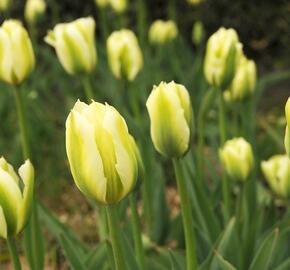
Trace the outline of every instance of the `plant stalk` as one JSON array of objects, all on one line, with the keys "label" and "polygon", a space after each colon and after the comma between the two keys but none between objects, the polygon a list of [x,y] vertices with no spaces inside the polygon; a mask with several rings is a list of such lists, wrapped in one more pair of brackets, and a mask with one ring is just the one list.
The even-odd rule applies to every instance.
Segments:
[{"label": "plant stalk", "polygon": [[88,102],[90,103],[93,98],[94,100],[94,95],[90,79],[90,76],[88,75],[84,75],[82,78],[82,82],[84,91],[87,101]]},{"label": "plant stalk", "polygon": [[180,198],[181,210],[183,222],[185,240],[186,250],[186,270],[197,270],[197,260],[196,247],[194,231],[194,226],[191,207],[191,203],[188,196],[186,184],[183,172],[181,160],[179,159],[172,159],[174,167],[178,190]]},{"label": "plant stalk", "polygon": [[111,240],[115,264],[115,269],[118,270],[127,270],[126,266],[122,248],[121,247],[121,242],[119,228],[119,224],[117,218],[117,210],[116,206],[106,206],[107,215]]},{"label": "plant stalk", "polygon": [[12,262],[13,262],[14,270],[20,270],[22,269],[18,254],[16,245],[15,240],[14,238],[7,238],[7,243],[8,247]]},{"label": "plant stalk", "polygon": [[142,242],[141,227],[140,221],[137,209],[137,204],[136,195],[137,194],[133,193],[129,196],[132,218],[132,224],[134,243],[136,256],[137,260],[140,270],[145,270],[145,256]]}]

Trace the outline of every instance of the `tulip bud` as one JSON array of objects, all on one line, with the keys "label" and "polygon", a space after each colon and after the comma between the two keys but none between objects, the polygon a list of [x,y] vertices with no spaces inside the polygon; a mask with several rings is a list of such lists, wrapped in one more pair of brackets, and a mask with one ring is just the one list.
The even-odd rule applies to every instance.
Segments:
[{"label": "tulip bud", "polygon": [[46,4],[44,0],[27,0],[25,7],[25,18],[28,23],[33,24],[42,16],[45,11],[46,7]]},{"label": "tulip bud", "polygon": [[0,79],[10,84],[15,85],[19,84],[30,74],[34,67],[35,63],[35,59],[33,50],[32,45],[27,32],[19,21],[13,20],[6,20],[0,28],[0,56],[1,54],[0,63]]},{"label": "tulip bud", "polygon": [[90,105],[77,101],[66,121],[66,149],[71,171],[76,185],[85,196],[95,201],[105,204],[111,204],[119,202],[122,199],[133,189],[136,183],[138,172],[138,168],[139,152],[133,137],[129,134],[127,126],[125,121],[115,108],[106,104],[105,105],[93,101]]},{"label": "tulip bud", "polygon": [[3,12],[7,11],[11,4],[11,0],[0,0],[0,11],[4,11]]},{"label": "tulip bud", "polygon": [[167,21],[159,20],[157,20],[151,24],[149,31],[149,39],[152,44],[164,44],[175,39],[176,38],[178,34],[178,30],[175,22],[171,20]]},{"label": "tulip bud", "polygon": [[114,11],[118,13],[123,13],[127,8],[127,0],[109,0],[111,6]]},{"label": "tulip bud", "polygon": [[197,46],[201,43],[204,37],[204,27],[201,21],[198,21],[194,23],[192,31],[192,39],[193,43]]},{"label": "tulip bud", "polygon": [[84,73],[88,73],[92,72],[96,65],[97,60],[97,56],[95,42],[95,23],[94,18],[88,17],[86,18],[81,18],[69,23],[64,23],[58,24],[54,27],[53,31],[49,31],[47,36],[45,37],[45,41],[50,45],[55,48],[58,57],[62,65],[67,72],[72,75],[77,74]]},{"label": "tulip bud", "polygon": [[270,187],[274,192],[277,195],[283,198],[289,198],[290,196],[290,160],[288,156],[286,155],[276,155],[272,157],[267,161],[262,161],[261,164],[261,168],[264,175]]},{"label": "tulip bud", "polygon": [[[33,198],[34,178],[34,169],[30,161],[28,160],[18,169],[19,177],[15,172],[12,166],[2,157],[0,159],[0,237],[7,239],[9,237],[17,235],[23,228],[26,224],[29,217],[31,206]],[[20,182],[19,175],[21,179]]]},{"label": "tulip bud", "polygon": [[103,8],[107,6],[108,6],[109,2],[109,0],[95,0],[96,5],[101,8]]},{"label": "tulip bud", "polygon": [[242,181],[246,181],[253,167],[254,163],[252,148],[250,144],[246,140],[242,138],[235,138],[227,141],[224,145],[219,151],[219,156],[224,169],[230,178],[234,180]]},{"label": "tulip bud", "polygon": [[162,82],[156,87],[155,85],[146,103],[147,109],[149,113],[151,124],[151,137],[154,145],[158,152],[169,158],[177,158],[182,156],[189,150],[192,129],[193,121],[193,115],[190,97],[187,90],[183,85],[172,82],[168,83]]},{"label": "tulip bud", "polygon": [[286,152],[290,158],[290,98],[288,98],[285,108],[285,112],[287,124],[286,128],[285,137],[285,141],[284,139],[285,144]]},{"label": "tulip bud", "polygon": [[134,80],[143,65],[143,59],[142,52],[139,46],[138,40],[134,33],[130,30],[124,29],[125,30],[116,31],[111,34],[107,40],[107,47],[108,61],[112,71],[115,76],[119,79],[125,79],[130,81]]},{"label": "tulip bud", "polygon": [[205,0],[187,0],[187,2],[191,5],[198,5],[204,1]]},{"label": "tulip bud", "polygon": [[234,29],[226,29],[222,27],[208,39],[207,45],[204,66],[204,70],[205,76],[208,82],[212,85],[220,88],[224,90],[228,87],[234,77],[239,59],[242,54],[242,46],[239,42],[238,35]]},{"label": "tulip bud", "polygon": [[250,60],[249,60],[244,56],[243,55],[240,59],[239,64],[237,68],[236,73],[233,79],[229,88],[225,93],[228,92],[229,100],[232,101],[240,101],[253,94],[254,91],[256,86],[256,66],[254,61]]}]

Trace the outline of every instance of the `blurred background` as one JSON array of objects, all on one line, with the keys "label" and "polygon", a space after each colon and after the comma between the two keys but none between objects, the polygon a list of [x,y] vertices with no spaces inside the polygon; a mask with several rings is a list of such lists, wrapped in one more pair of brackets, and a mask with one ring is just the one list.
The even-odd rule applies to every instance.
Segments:
[{"label": "blurred background", "polygon": [[[197,5],[189,5],[186,0],[146,0],[143,12],[146,33],[139,37],[145,60],[144,67],[132,85],[139,91],[144,104],[153,86],[163,80],[167,81],[174,80],[184,84],[189,90],[193,99],[194,111],[198,111],[200,100],[208,87],[203,77],[202,62],[206,39],[221,26],[235,28],[244,46],[245,54],[257,63],[259,78],[264,78],[258,86],[267,86],[258,104],[257,125],[256,133],[259,138],[259,154],[261,158],[284,151],[283,142],[285,124],[284,109],[286,99],[290,94],[290,0],[254,0],[250,1],[240,0],[205,0]],[[98,60],[97,68],[92,77],[93,86],[97,101],[107,101],[113,105],[120,95],[119,82],[113,77],[107,63],[106,52],[106,34],[102,26],[105,17],[108,33],[125,26],[140,34],[138,28],[138,0],[129,0],[127,10],[121,15],[110,9],[102,10],[98,8],[93,0],[46,0],[47,7],[46,12],[32,29],[25,21],[24,12],[25,0],[14,0],[8,12],[1,12],[0,21],[10,18],[20,19],[27,27],[32,35],[37,62],[35,70],[25,84],[25,97],[30,128],[29,130],[38,182],[37,191],[38,197],[58,215],[61,221],[68,224],[77,231],[85,242],[94,242],[97,236],[94,211],[75,187],[71,177],[65,152],[64,131],[65,120],[70,110],[77,99],[85,100],[80,80],[67,74],[60,65],[53,49],[42,41],[48,29],[52,29],[58,22],[68,22],[83,16],[92,16],[96,19]],[[15,112],[12,93],[6,84],[0,82],[0,154],[5,156],[14,164],[21,164],[21,151],[16,112]],[[162,55],[149,45],[147,38],[147,31],[151,23],[157,19],[172,19],[177,22],[179,33],[178,40],[171,45],[165,48]],[[63,269],[54,265],[63,263],[62,256],[57,251],[58,247],[54,244],[54,240],[49,238],[52,264],[51,269]],[[192,44],[192,25],[198,21],[202,22],[204,28],[203,37],[200,44]],[[176,193],[169,180],[166,197],[173,209],[177,206]],[[208,136],[216,137],[216,115],[214,111],[209,116]],[[0,241],[0,262],[8,258],[7,251]],[[144,126],[148,128],[149,122],[144,105],[142,109],[144,116]],[[130,126],[134,135],[134,126]]]}]

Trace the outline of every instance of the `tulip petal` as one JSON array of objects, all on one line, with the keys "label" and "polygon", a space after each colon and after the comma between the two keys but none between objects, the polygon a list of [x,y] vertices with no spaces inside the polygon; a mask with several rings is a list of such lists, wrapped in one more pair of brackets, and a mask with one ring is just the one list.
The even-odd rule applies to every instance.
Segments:
[{"label": "tulip petal", "polygon": [[12,54],[12,50],[11,43],[9,37],[9,35],[4,30],[0,28],[0,60],[1,58],[0,65],[0,75],[1,79],[9,83],[11,83],[12,65],[12,58],[13,60]]},{"label": "tulip petal", "polygon": [[7,226],[5,216],[3,210],[3,209],[0,204],[0,237],[5,238],[3,239],[7,239]]},{"label": "tulip petal", "polygon": [[188,126],[183,108],[181,106],[180,99],[172,87],[167,87],[165,83],[162,83],[152,91],[146,103],[151,121],[151,136],[156,149],[165,156],[172,157],[176,157],[185,153],[188,148],[190,137],[190,130]]},{"label": "tulip petal", "polygon": [[2,207],[6,220],[8,231],[8,235],[13,235],[15,234],[17,230],[18,210],[21,204],[22,200],[22,195],[19,187],[16,183],[15,181],[7,172],[0,168],[0,204]]},{"label": "tulip petal", "polygon": [[24,185],[23,194],[22,204],[20,205],[19,212],[19,217],[17,227],[17,233],[21,231],[25,225],[29,217],[29,215],[31,211],[31,204],[33,203],[34,185],[34,170],[33,166],[30,161],[31,160],[26,160],[24,164],[19,168],[19,174],[22,180]]},{"label": "tulip petal", "polygon": [[18,176],[14,170],[13,166],[6,161],[4,157],[1,157],[0,160],[0,168],[1,168],[9,174],[14,180],[17,185],[18,185],[19,181],[19,177]]},{"label": "tulip petal", "polygon": [[132,137],[129,135],[127,126],[124,119],[121,116],[113,107],[106,104],[106,112],[103,123],[104,127],[109,133],[112,137],[116,159],[115,166],[123,188],[122,191],[121,199],[131,191],[133,187],[136,182],[138,168],[137,163],[135,151],[132,141]]},{"label": "tulip petal", "polygon": [[66,122],[66,148],[72,174],[76,184],[81,191],[87,196],[91,198],[94,198],[100,202],[106,203],[107,181],[104,175],[104,170],[102,160],[95,141],[95,131],[93,126],[88,122],[86,118],[76,111],[73,110],[70,114]]}]

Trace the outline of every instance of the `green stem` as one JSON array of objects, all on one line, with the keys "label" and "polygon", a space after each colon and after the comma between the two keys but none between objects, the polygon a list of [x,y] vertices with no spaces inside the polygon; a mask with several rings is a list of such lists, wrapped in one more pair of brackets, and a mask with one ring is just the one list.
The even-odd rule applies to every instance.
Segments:
[{"label": "green stem", "polygon": [[119,228],[119,224],[117,218],[117,210],[116,206],[107,206],[106,208],[108,221],[110,234],[111,238],[111,242],[112,246],[116,270],[127,270],[126,266],[122,248],[121,249],[121,244]]},{"label": "green stem", "polygon": [[176,177],[177,185],[180,198],[181,208],[182,217],[183,221],[184,232],[186,248],[186,264],[187,270],[197,270],[197,260],[196,247],[194,231],[194,226],[191,208],[191,203],[188,196],[186,184],[182,168],[181,159],[173,159],[173,163]]},{"label": "green stem", "polygon": [[104,40],[106,41],[106,40],[108,36],[109,31],[108,30],[107,16],[106,12],[106,8],[98,8],[99,15],[101,23],[100,22],[102,34]]},{"label": "green stem", "polygon": [[138,32],[139,36],[140,42],[143,46],[145,40],[146,34],[146,16],[147,18],[146,9],[146,5],[144,0],[137,0],[137,14],[138,12],[137,21]]},{"label": "green stem", "polygon": [[197,176],[198,174],[197,180],[199,184],[203,183],[204,179],[204,147],[205,133],[204,135],[205,127],[205,122],[206,116],[213,103],[215,99],[216,93],[217,92],[215,88],[212,88],[211,90],[207,92],[205,96],[202,100],[202,102],[198,115],[197,123],[198,129],[197,127],[198,132],[197,153]]},{"label": "green stem", "polygon": [[23,157],[25,160],[29,158],[30,158],[30,151],[28,135],[26,119],[22,96],[21,89],[20,87],[14,87],[13,90],[15,102],[17,113],[20,131],[21,141],[22,147]]},{"label": "green stem", "polygon": [[176,8],[176,4],[175,0],[169,0],[168,3],[168,15],[169,19],[174,20],[172,21],[176,21],[177,17]]},{"label": "green stem", "polygon": [[7,243],[9,250],[10,255],[14,266],[14,270],[20,270],[22,269],[18,254],[16,245],[15,240],[14,238],[9,238],[7,239]]},{"label": "green stem", "polygon": [[145,270],[145,258],[143,246],[142,242],[142,238],[140,225],[140,221],[137,209],[137,205],[136,196],[133,192],[129,197],[132,217],[132,224],[134,243],[136,256],[137,260],[140,270]]},{"label": "green stem", "polygon": [[[223,93],[222,89],[219,89],[219,123],[220,141],[220,145],[223,146],[226,141],[227,137],[226,125],[225,112],[225,106],[223,97]],[[228,220],[231,214],[230,190],[229,184],[229,180],[226,175],[224,171],[222,174],[222,189],[223,195],[224,209],[226,222]]]},{"label": "green stem", "polygon": [[91,82],[90,80],[90,76],[88,75],[84,75],[82,78],[82,82],[85,95],[88,102],[92,102],[90,101],[95,98],[94,95]]}]

